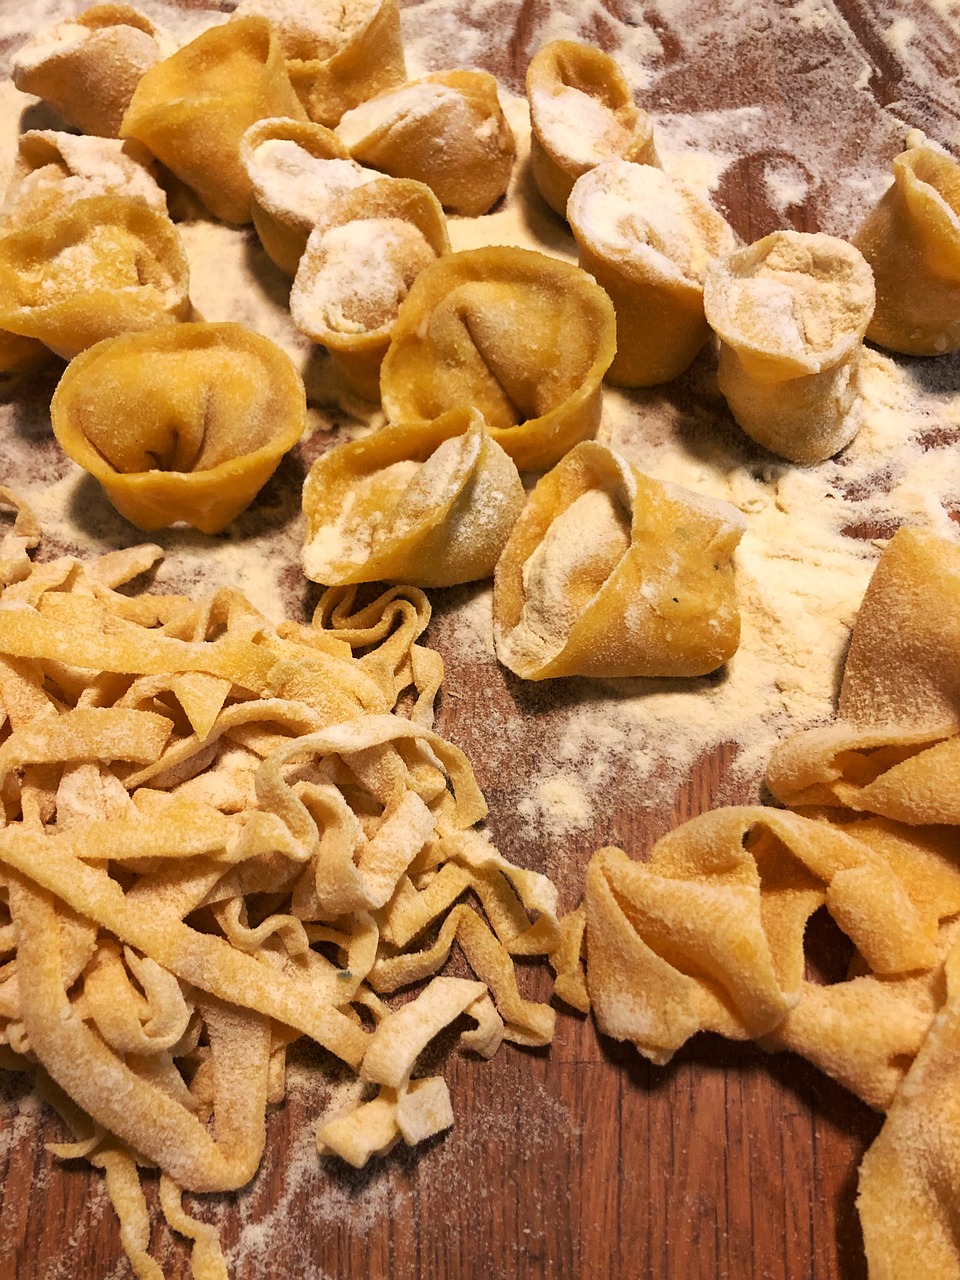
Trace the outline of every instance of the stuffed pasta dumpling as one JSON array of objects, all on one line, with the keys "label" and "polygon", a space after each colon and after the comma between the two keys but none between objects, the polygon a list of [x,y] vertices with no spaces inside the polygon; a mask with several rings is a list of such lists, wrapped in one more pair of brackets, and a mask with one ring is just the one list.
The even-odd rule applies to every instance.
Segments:
[{"label": "stuffed pasta dumpling", "polygon": [[506,190],[515,158],[515,140],[500,105],[495,78],[485,72],[456,70],[434,74],[383,93],[343,115],[336,132],[356,160],[392,176],[420,180],[432,189],[442,205],[453,213],[474,216],[484,215]]},{"label": "stuffed pasta dumpling", "polygon": [[419,272],[450,249],[445,218],[436,197],[424,184],[402,179],[381,178],[337,197],[311,235],[290,295],[291,315],[297,327],[314,341],[325,346],[351,388],[370,400],[378,399],[380,370],[400,308]]},{"label": "stuffed pasta dumpling", "polygon": [[584,441],[538,482],[513,530],[496,568],[494,599],[494,634],[498,659],[522,679],[537,680],[558,676],[697,676],[715,670],[732,656],[739,644],[739,618],[731,558],[744,529],[738,513],[724,504],[711,502],[690,491],[645,477],[609,447]]},{"label": "stuffed pasta dumpling", "polygon": [[265,17],[275,25],[285,55],[290,79],[310,119],[332,128],[346,111],[375,95],[405,82],[406,74],[397,0],[242,0],[235,11],[236,18],[253,15]]},{"label": "stuffed pasta dumpling", "polygon": [[601,382],[616,350],[616,321],[609,298],[590,276],[569,263],[533,251],[503,246],[446,254],[420,273],[399,313],[381,372],[381,396],[388,415],[393,421],[429,421],[452,408],[470,405],[480,409],[493,437],[523,470],[551,466],[576,443],[595,434],[600,420]]},{"label": "stuffed pasta dumpling", "polygon": [[144,15],[126,4],[99,4],[39,35],[18,51],[13,61],[13,82],[24,92],[35,94],[54,105],[66,121],[88,134],[117,138],[125,111],[144,72],[174,51],[176,44]]},{"label": "stuffed pasta dumpling", "polygon": [[574,181],[600,163],[615,158],[651,165],[659,164],[654,143],[652,122],[648,114],[635,105],[630,90],[614,59],[596,47],[568,40],[555,40],[540,50],[529,64],[526,80],[531,120],[531,164],[536,184],[549,206],[563,218]]},{"label": "stuffed pasta dumpling", "polygon": [[400,581],[422,586],[445,586],[489,577],[523,503],[523,489],[515,466],[487,432],[477,411],[459,408],[427,424],[389,426],[366,438],[336,446],[313,465],[304,487],[303,502],[309,528],[302,561],[307,578],[330,585],[375,581]]},{"label": "stuffed pasta dumpling", "polygon": [[214,215],[237,225],[251,221],[251,183],[240,156],[241,138],[250,125],[263,118],[281,116],[306,118],[287,75],[282,50],[269,24],[261,18],[247,18],[208,29],[169,58],[152,68],[139,83],[122,122],[121,137],[138,139],[197,194]]},{"label": "stuffed pasta dumpling", "polygon": [[188,292],[188,265],[178,233],[168,218],[152,209],[141,199],[107,195],[78,200],[59,214],[44,219],[32,227],[18,229],[0,238],[0,329],[39,340],[67,360],[105,337],[159,327],[189,318],[192,310]]},{"label": "stuffed pasta dumpling", "polygon": [[272,342],[236,324],[187,323],[168,329],[105,340],[71,361],[54,395],[50,410],[54,431],[66,453],[99,481],[116,510],[140,528],[149,532],[183,520],[205,533],[216,533],[247,507],[285,454],[299,440],[305,425],[305,396],[302,382],[288,356]]},{"label": "stuffed pasta dumpling", "polygon": [[610,382],[629,387],[654,385],[674,379],[688,367],[710,335],[703,308],[703,282],[709,261],[735,247],[735,234],[720,214],[682,183],[649,165],[613,160],[594,167],[575,183],[567,207],[567,215],[579,248],[579,265],[591,274],[610,296],[617,314],[617,353],[607,375]]},{"label": "stuffed pasta dumpling", "polygon": [[708,321],[720,338],[719,385],[739,425],[755,442],[795,462],[813,463],[830,457],[851,442],[862,421],[860,362],[863,337],[874,309],[874,277],[860,252],[845,241],[823,234],[778,231],[714,263],[708,271],[704,298]]},{"label": "stuffed pasta dumpling", "polygon": [[866,336],[884,348],[909,355],[932,356],[960,350],[960,164],[945,152],[918,139],[893,161],[894,182],[861,226],[853,240],[873,271],[877,289],[876,307]]}]

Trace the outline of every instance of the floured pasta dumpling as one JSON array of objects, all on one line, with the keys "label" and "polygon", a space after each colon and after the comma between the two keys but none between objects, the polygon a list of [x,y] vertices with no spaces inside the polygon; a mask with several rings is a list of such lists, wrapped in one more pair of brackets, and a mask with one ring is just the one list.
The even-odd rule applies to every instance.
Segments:
[{"label": "floured pasta dumpling", "polygon": [[13,80],[19,90],[39,96],[54,105],[68,123],[88,134],[117,138],[125,111],[142,76],[152,66],[173,52],[176,44],[144,15],[124,4],[100,4],[40,34],[17,52],[13,62]]},{"label": "floured pasta dumpling", "polygon": [[378,399],[380,370],[400,308],[418,274],[450,248],[444,215],[436,198],[426,185],[408,180],[383,178],[337,197],[311,235],[290,295],[291,315],[297,327],[314,341],[325,346],[351,388],[370,400]]},{"label": "floured pasta dumpling", "polygon": [[302,562],[307,578],[330,585],[376,581],[406,582],[429,587],[453,585],[489,577],[523,504],[523,489],[515,466],[484,428],[482,417],[473,409],[451,411],[429,424],[389,426],[373,435],[336,446],[315,463],[304,486],[303,503],[309,527]]},{"label": "floured pasta dumpling", "polygon": [[389,175],[422,181],[434,191],[443,206],[454,213],[475,217],[484,214],[506,191],[515,158],[515,140],[500,106],[495,78],[485,72],[456,70],[434,74],[373,98],[343,116],[336,131],[354,158]]},{"label": "floured pasta dumpling", "polygon": [[704,296],[707,319],[720,338],[719,385],[737,422],[751,438],[769,450],[800,464],[827,459],[849,444],[863,422],[860,365],[863,338],[873,312],[875,293],[872,274],[862,255],[846,241],[822,234],[778,231],[710,266]]},{"label": "floured pasta dumpling", "polygon": [[247,18],[208,29],[174,55],[150,70],[139,84],[122,122],[121,137],[138,139],[197,194],[214,215],[237,225],[251,221],[251,183],[240,157],[240,140],[251,124],[266,117],[306,118],[287,75],[282,49],[269,24],[262,18]]},{"label": "floured pasta dumpling", "polygon": [[91,137],[49,130],[23,132],[18,139],[18,153],[12,178],[0,216],[0,227],[12,229],[32,225],[43,218],[61,211],[65,205],[78,199],[110,194],[141,198],[161,215],[167,212],[166,195],[153,177],[153,158],[139,143],[111,138]]},{"label": "floured pasta dumpling", "polygon": [[595,435],[600,420],[601,382],[616,350],[616,320],[610,299],[591,277],[573,265],[534,251],[497,246],[445,255],[419,274],[399,313],[381,373],[381,396],[391,421],[429,421],[452,408],[470,405],[480,410],[494,438],[523,470],[550,467],[578,442]]},{"label": "floured pasta dumpling", "polygon": [[960,166],[952,156],[928,143],[921,133],[908,138],[908,148],[893,160],[894,182],[862,224],[853,240],[874,272],[877,293],[876,308],[866,336],[885,348],[908,355],[935,356],[960,349]]},{"label": "floured pasta dumpling", "polygon": [[614,158],[650,165],[659,165],[654,143],[652,122],[648,114],[637,107],[617,63],[609,55],[592,46],[568,40],[557,40],[543,47],[530,62],[526,79],[531,121],[531,166],[540,193],[554,211],[565,218],[568,198],[576,180],[598,164]]},{"label": "floured pasta dumpling", "polygon": [[731,558],[744,528],[735,510],[674,485],[662,484],[643,475],[607,446],[585,441],[570,452],[533,490],[496,567],[494,602],[494,633],[498,660],[523,679],[536,680],[560,676],[692,676],[710,673],[729,659],[738,648],[740,627]]},{"label": "floured pasta dumpling", "polygon": [[151,531],[181,520],[206,533],[216,533],[248,506],[285,454],[299,440],[305,425],[305,396],[302,382],[288,356],[277,345],[237,324],[189,323],[147,334],[127,335],[100,343],[70,363],[54,394],[50,410],[54,432],[65,452],[98,480],[117,511],[141,529]]},{"label": "floured pasta dumpling", "polygon": [[576,181],[567,206],[567,215],[579,248],[579,265],[596,279],[612,299],[617,315],[617,353],[606,377],[613,383],[629,387],[655,385],[677,378],[689,365],[710,335],[703,308],[703,283],[709,261],[732,250],[737,240],[723,217],[685,185],[649,165],[613,159],[598,165]]},{"label": "floured pasta dumpling", "polygon": [[279,268],[291,277],[295,275],[309,236],[336,196],[381,176],[376,171],[365,169],[352,160],[335,133],[321,125],[288,119],[275,118],[258,121],[242,136],[240,154],[252,187],[252,218],[265,252]]},{"label": "floured pasta dumpling", "polygon": [[78,200],[59,214],[0,237],[0,329],[39,340],[66,360],[105,337],[167,325],[190,317],[188,265],[178,233],[169,219],[149,207],[142,199],[107,195]]},{"label": "floured pasta dumpling", "polygon": [[276,30],[286,58],[289,77],[311,121],[332,127],[337,124],[343,113],[375,95],[405,82],[406,76],[398,6],[395,0],[242,0],[235,11],[235,18],[254,15],[268,19]]}]

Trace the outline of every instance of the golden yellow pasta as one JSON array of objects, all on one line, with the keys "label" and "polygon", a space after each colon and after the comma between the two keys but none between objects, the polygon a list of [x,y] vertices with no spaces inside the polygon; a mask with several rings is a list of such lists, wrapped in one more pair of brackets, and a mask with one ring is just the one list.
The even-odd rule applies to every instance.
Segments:
[{"label": "golden yellow pasta", "polygon": [[252,219],[265,250],[276,265],[291,277],[295,276],[310,233],[338,194],[380,177],[375,171],[365,169],[352,160],[335,134],[321,125],[285,118],[269,118],[256,123],[242,135],[240,154],[252,187]]},{"label": "golden yellow pasta", "polygon": [[754,441],[799,464],[821,461],[840,451],[854,438],[863,420],[860,366],[863,338],[873,312],[875,293],[872,274],[862,255],[845,241],[822,234],[778,231],[710,266],[703,295],[708,322],[721,339],[718,383],[738,424]]},{"label": "golden yellow pasta", "polygon": [[960,165],[946,152],[921,140],[893,160],[893,183],[857,231],[854,242],[873,270],[877,292],[876,308],[866,336],[883,347],[910,355],[935,356],[960,349]]},{"label": "golden yellow pasta", "polygon": [[703,284],[710,261],[732,250],[736,238],[724,218],[686,186],[649,165],[611,159],[592,168],[574,184],[567,206],[567,216],[579,247],[579,265],[596,279],[612,299],[617,314],[617,353],[607,375],[608,381],[625,386],[647,386],[669,381],[685,371],[711,333],[704,315]]},{"label": "golden yellow pasta", "polygon": [[491,434],[522,470],[550,467],[578,442],[594,435],[600,422],[601,381],[615,353],[615,315],[609,298],[586,273],[563,261],[521,248],[493,247],[445,255],[420,273],[400,311],[380,374],[383,406],[393,422],[430,421],[453,407],[474,406],[483,414]]},{"label": "golden yellow pasta", "polygon": [[141,529],[154,530],[182,520],[207,533],[216,533],[246,508],[305,429],[305,397],[302,382],[288,356],[270,341],[235,324],[190,323],[145,334],[129,335],[102,342],[70,363],[50,404],[53,429],[67,455],[95,476],[118,511]]},{"label": "golden yellow pasta", "polygon": [[175,43],[140,12],[126,4],[98,4],[40,34],[17,52],[13,64],[13,79],[18,88],[51,102],[68,122],[88,134],[117,138],[125,111],[142,76],[151,67],[174,51]]},{"label": "golden yellow pasta", "polygon": [[607,446],[585,441],[569,453],[534,489],[497,565],[494,600],[494,633],[498,659],[521,678],[538,680],[558,676],[689,676],[710,673],[730,658],[739,644],[739,619],[731,558],[744,528],[734,510],[678,487],[648,479]]},{"label": "golden yellow pasta", "polygon": [[208,29],[178,52],[150,70],[139,83],[125,115],[120,131],[123,138],[137,138],[196,193],[213,214],[227,222],[242,224],[251,221],[251,183],[240,156],[241,136],[256,121],[269,117],[306,118],[287,76],[282,50],[269,24],[261,18],[247,18]]},{"label": "golden yellow pasta", "polygon": [[372,581],[409,581],[422,586],[445,586],[489,577],[523,504],[523,489],[515,466],[485,430],[482,418],[475,410],[453,410],[427,425],[389,427],[363,439],[340,445],[321,456],[312,468],[304,487],[303,503],[308,525],[302,565],[308,578],[330,585]]},{"label": "golden yellow pasta", "polygon": [[19,135],[16,163],[0,216],[0,226],[11,230],[32,225],[46,217],[62,211],[63,206],[78,199],[111,194],[142,199],[161,215],[167,213],[166,196],[154,177],[152,156],[137,142],[72,134],[50,130],[32,130]]},{"label": "golden yellow pasta", "polygon": [[354,159],[392,176],[420,180],[432,189],[442,205],[452,212],[469,216],[484,215],[506,190],[515,160],[515,140],[500,106],[495,78],[485,72],[456,70],[433,74],[378,95],[343,115],[336,131]]},{"label": "golden yellow pasta", "polygon": [[[129,594],[116,590],[157,561],[158,547],[115,552],[87,565],[65,559],[34,567],[25,552],[37,543],[37,523],[14,494],[0,493],[18,517],[0,552],[0,775],[4,822],[0,835],[0,1037],[5,1065],[30,1072],[76,1134],[53,1152],[103,1168],[131,1263],[143,1276],[160,1274],[149,1252],[150,1224],[139,1167],[159,1167],[161,1208],[169,1223],[193,1241],[192,1268],[199,1278],[226,1274],[215,1227],[185,1214],[180,1193],[237,1188],[254,1174],[264,1146],[266,1109],[282,1100],[286,1048],[305,1034],[342,1060],[376,1096],[319,1119],[318,1148],[358,1165],[401,1140],[412,1145],[448,1128],[453,1119],[447,1084],[437,1075],[416,1078],[418,1058],[436,1034],[464,1013],[474,1025],[460,1036],[463,1046],[489,1058],[504,1040],[543,1046],[553,1035],[554,1011],[517,990],[513,956],[547,955],[559,945],[555,889],[543,876],[508,864],[474,828],[487,812],[466,757],[428,728],[443,662],[416,642],[431,617],[427,599],[414,588],[393,588],[360,610],[350,589],[326,592],[311,626],[270,622],[233,590],[204,599]],[[474,977],[435,977],[456,940]],[[385,995],[426,978],[416,997],[392,1008]],[[415,696],[410,719],[391,713],[406,688]],[[409,944],[433,925],[437,941],[416,952]]]},{"label": "golden yellow pasta", "polygon": [[651,117],[635,105],[630,90],[615,60],[596,47],[568,40],[556,40],[543,47],[532,60],[527,70],[526,85],[531,117],[531,161],[535,182],[548,205],[563,218],[567,216],[567,202],[576,180],[600,163],[613,158],[658,166]]},{"label": "golden yellow pasta", "polygon": [[338,195],[330,204],[310,236],[290,294],[291,316],[300,331],[325,346],[350,387],[368,400],[378,400],[381,365],[390,342],[399,309],[418,273],[450,249],[443,209],[427,185],[410,180],[382,178]]},{"label": "golden yellow pasta", "polygon": [[332,127],[337,124],[343,113],[367,99],[405,82],[406,74],[397,0],[306,0],[241,0],[235,12],[237,17],[257,15],[267,18],[275,26],[286,57],[290,79],[311,121]]},{"label": "golden yellow pasta", "polygon": [[179,236],[171,221],[137,198],[106,195],[82,199],[31,227],[20,228],[0,238],[0,330],[39,340],[67,360],[103,338],[166,326],[190,316],[188,265]]}]

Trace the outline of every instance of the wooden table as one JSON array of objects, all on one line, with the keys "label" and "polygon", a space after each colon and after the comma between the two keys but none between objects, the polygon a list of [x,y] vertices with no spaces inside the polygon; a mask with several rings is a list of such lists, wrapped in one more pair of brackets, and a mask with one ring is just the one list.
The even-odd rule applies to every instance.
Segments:
[{"label": "wooden table", "polygon": [[[337,1070],[331,1060],[301,1049],[289,1099],[270,1119],[267,1153],[257,1179],[238,1196],[203,1197],[201,1211],[220,1219],[237,1280],[279,1276],[297,1280],[369,1275],[374,1280],[530,1280],[534,1277],[675,1280],[857,1280],[867,1274],[855,1208],[856,1166],[882,1119],[797,1058],[698,1036],[664,1070],[649,1066],[632,1048],[599,1039],[591,1022],[561,1009],[551,1051],[503,1050],[490,1064],[449,1053],[445,1066],[457,1117],[454,1131],[415,1151],[401,1150],[359,1173],[316,1161],[311,1127]],[[656,112],[719,111],[758,105],[755,142],[724,174],[717,196],[741,236],[750,241],[785,221],[771,206],[765,174],[773,160],[793,157],[808,173],[807,196],[786,211],[795,228],[850,231],[842,183],[845,164],[882,171],[904,134],[903,119],[949,144],[957,135],[956,59],[960,35],[931,3],[694,0],[609,2],[576,8],[563,33],[618,45],[647,23],[657,39],[633,68],[657,71],[643,104]],[[129,1276],[100,1178],[79,1163],[60,1166],[43,1149],[60,1128],[29,1101],[27,1081],[13,1075],[2,1079],[4,1129],[0,1146],[0,1280]],[[447,679],[437,727],[472,755],[503,853],[526,865],[537,865],[542,839],[515,811],[523,776],[536,765],[537,743],[554,693],[521,694],[493,662],[457,650],[450,619],[471,594],[467,587],[442,594],[428,638],[445,654]],[[558,31],[557,5],[501,0],[483,4],[409,4],[405,20],[437,67],[478,56],[477,23],[488,32],[481,62],[517,92],[531,52]],[[731,755],[723,748],[698,766],[670,810],[645,815],[632,801],[628,778],[609,802],[623,843],[638,857],[662,831],[711,805]],[[295,560],[298,483],[319,446],[316,439],[283,467],[263,499],[281,553]],[[26,441],[40,477],[63,473],[42,412],[17,419],[17,440],[0,437],[0,481],[10,482]],[[567,906],[576,900],[586,859],[610,834],[599,828],[580,831],[569,843],[558,879]],[[157,1253],[170,1277],[188,1276],[186,1249],[158,1228]],[[843,959],[838,936],[818,916],[812,941],[827,972]],[[476,710],[482,689],[518,732],[497,740]],[[548,990],[545,971],[527,964],[522,979],[530,992]],[[292,607],[312,598],[291,570]],[[860,89],[844,79],[858,62],[865,68]],[[683,400],[683,380],[663,393]],[[461,48],[449,33],[468,32]],[[154,1186],[147,1192],[159,1218]]]}]

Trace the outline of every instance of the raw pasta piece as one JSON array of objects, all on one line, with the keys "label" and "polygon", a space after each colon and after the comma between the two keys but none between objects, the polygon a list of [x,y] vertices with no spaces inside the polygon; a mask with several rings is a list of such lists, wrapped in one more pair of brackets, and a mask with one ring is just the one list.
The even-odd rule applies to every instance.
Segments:
[{"label": "raw pasta piece", "polygon": [[531,161],[534,177],[543,198],[558,215],[567,217],[567,202],[576,180],[600,163],[615,158],[658,166],[651,117],[635,105],[630,90],[615,60],[598,48],[572,41],[556,40],[542,48],[529,63],[526,79],[531,121]]},{"label": "raw pasta piece", "polygon": [[140,79],[149,68],[172,53],[176,45],[143,14],[125,4],[104,4],[95,6],[41,34],[18,51],[13,61],[13,78],[17,88],[50,101],[68,122],[88,134],[116,138],[119,134],[122,119]]},{"label": "raw pasta piece", "polygon": [[54,433],[68,455],[95,476],[118,511],[141,529],[154,530],[182,519],[206,533],[217,532],[246,508],[305,429],[305,397],[302,382],[288,357],[270,341],[235,324],[190,323],[148,334],[122,336],[99,344],[70,363],[50,404]]},{"label": "raw pasta piece", "polygon": [[515,158],[515,140],[500,106],[495,78],[486,72],[453,70],[434,74],[380,94],[343,115],[336,132],[354,159],[392,176],[419,180],[430,187],[444,207],[454,213],[477,217],[487,212],[506,190]]},{"label": "raw pasta piece", "polygon": [[946,1002],[891,1107],[885,1124],[860,1166],[858,1204],[871,1280],[897,1280],[908,1275],[919,1280],[956,1280],[960,1275],[960,1230],[956,1210],[960,1189],[960,1119],[956,1097],[960,1082],[960,943],[955,944],[946,962]]},{"label": "raw pasta piece", "polygon": [[615,315],[608,296],[586,273],[568,263],[524,248],[493,247],[444,255],[420,273],[400,310],[381,372],[382,405],[393,422],[430,421],[450,409],[470,405],[482,412],[492,436],[523,470],[552,466],[575,444],[595,434],[600,421],[601,381],[615,353]]},{"label": "raw pasta piece", "polygon": [[270,20],[276,29],[286,57],[291,81],[310,119],[331,128],[337,124],[343,113],[367,99],[405,82],[406,74],[397,0],[306,0],[241,0],[235,16],[259,15]]},{"label": "raw pasta piece", "polygon": [[34,226],[13,231],[0,239],[0,329],[39,340],[66,360],[105,337],[167,326],[187,318],[192,310],[188,293],[188,265],[179,236],[171,221],[137,198],[107,195],[79,200]]},{"label": "raw pasta piece", "polygon": [[893,160],[893,182],[862,224],[853,240],[873,270],[876,281],[877,299],[874,315],[867,329],[867,338],[891,350],[911,355],[934,356],[960,349],[960,166],[949,154],[931,145],[922,138]]},{"label": "raw pasta piece", "polygon": [[523,489],[514,464],[484,429],[482,417],[474,410],[453,410],[427,425],[389,427],[361,440],[345,443],[325,453],[313,466],[304,487],[303,501],[309,527],[302,560],[306,577],[328,584],[374,581],[409,581],[426,586],[444,586],[489,577],[523,503]]},{"label": "raw pasta piece", "polygon": [[609,294],[617,313],[617,353],[607,375],[608,381],[625,386],[648,386],[672,380],[687,368],[711,333],[704,315],[703,283],[710,260],[730,252],[736,243],[733,232],[721,215],[683,184],[650,165],[611,160],[594,166],[574,184],[567,206],[567,216],[579,248],[579,262]]},{"label": "raw pasta piece", "polygon": [[497,565],[494,598],[494,632],[498,659],[521,678],[536,680],[559,676],[689,676],[710,673],[730,658],[739,644],[739,619],[731,558],[744,528],[732,508],[712,503],[689,491],[647,478],[606,446],[589,441],[579,445],[536,485]]},{"label": "raw pasta piece", "polygon": [[298,330],[325,346],[351,388],[371,401],[379,398],[380,367],[391,339],[399,310],[418,273],[450,249],[444,213],[429,187],[411,180],[382,178],[336,197],[312,232],[290,294],[291,315]]},{"label": "raw pasta piece", "polygon": [[90,137],[49,130],[36,130],[21,134],[18,141],[18,153],[13,175],[0,216],[0,225],[9,230],[31,226],[46,217],[60,212],[65,205],[78,199],[111,194],[142,199],[159,214],[167,213],[166,197],[153,175],[153,158],[139,143],[111,138]]},{"label": "raw pasta piece", "polygon": [[289,82],[281,47],[269,24],[261,18],[247,18],[209,29],[142,77],[121,125],[121,137],[138,139],[197,194],[213,214],[227,222],[242,224],[251,221],[252,186],[240,156],[241,137],[254,122],[269,117],[304,118],[304,112]]},{"label": "raw pasta piece", "polygon": [[24,375],[42,367],[53,360],[53,353],[41,342],[36,339],[22,336],[0,330],[0,387],[8,389]]},{"label": "raw pasta piece", "polygon": [[703,295],[707,319],[721,340],[718,376],[721,389],[738,424],[753,440],[775,453],[801,464],[826,460],[850,443],[862,423],[861,358],[863,338],[873,312],[875,292],[871,270],[858,250],[836,237],[792,231],[778,231],[710,266]]},{"label": "raw pasta piece", "polygon": [[252,187],[252,218],[260,240],[273,262],[290,277],[295,276],[310,234],[337,195],[380,177],[375,171],[365,169],[352,160],[334,132],[320,125],[283,118],[274,118],[257,121],[242,136],[240,154]]}]

